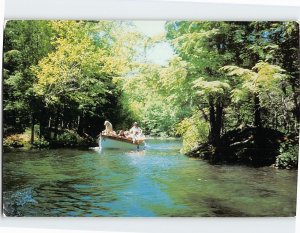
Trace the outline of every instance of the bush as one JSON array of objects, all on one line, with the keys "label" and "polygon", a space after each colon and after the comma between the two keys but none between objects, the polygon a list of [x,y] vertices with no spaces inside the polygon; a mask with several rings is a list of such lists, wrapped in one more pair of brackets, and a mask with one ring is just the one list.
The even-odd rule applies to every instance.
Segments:
[{"label": "bush", "polygon": [[49,142],[47,141],[43,138],[42,138],[38,140],[35,140],[32,145],[33,148],[37,148],[39,149],[44,148],[48,148],[49,146]]},{"label": "bush", "polygon": [[277,156],[276,161],[276,167],[281,168],[287,168],[289,169],[298,167],[298,157],[299,147],[298,145],[294,145],[290,143],[286,142],[288,143],[283,143],[280,148],[280,154]]},{"label": "bush", "polygon": [[183,147],[181,150],[182,153],[186,153],[190,151],[200,143],[204,143],[207,140],[209,132],[209,127],[208,123],[200,119],[198,113],[195,113],[192,117],[188,118],[186,118],[177,125],[176,129],[176,133],[182,136],[183,140]]},{"label": "bush", "polygon": [[16,134],[15,135],[11,135],[5,138],[4,138],[3,142],[3,146],[5,147],[9,147],[16,148],[22,147],[24,146],[26,142],[24,140],[20,135]]},{"label": "bush", "polygon": [[57,139],[57,143],[58,143],[64,146],[72,146],[76,145],[78,141],[78,137],[80,137],[74,132],[64,132],[63,134],[59,135],[58,135]]}]

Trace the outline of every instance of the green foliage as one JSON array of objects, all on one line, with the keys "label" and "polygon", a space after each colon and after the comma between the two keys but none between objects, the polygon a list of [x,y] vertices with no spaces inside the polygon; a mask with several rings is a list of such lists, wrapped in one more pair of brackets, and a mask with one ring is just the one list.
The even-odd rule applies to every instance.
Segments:
[{"label": "green foliage", "polygon": [[[275,65],[272,65],[266,62],[258,62],[251,70],[242,68],[235,66],[223,66],[220,70],[227,72],[228,76],[233,76],[241,78],[241,85],[238,90],[234,90],[236,95],[240,94],[245,95],[240,91],[246,92],[248,91],[252,93],[269,90],[268,91],[280,90],[279,84],[285,80],[288,76],[285,73],[286,71],[280,67]],[[234,95],[233,98],[237,98]]]},{"label": "green foliage", "polygon": [[155,65],[145,65],[140,68],[140,72],[138,75],[131,77],[124,77],[120,83],[122,86],[123,93],[122,100],[127,105],[135,119],[140,122],[146,133],[159,136],[164,135],[174,136],[175,132],[175,125],[186,116],[190,115],[192,97],[188,91],[190,89],[190,85],[186,77],[186,64],[178,58],[174,58],[170,63],[168,67],[162,67]]},{"label": "green foliage", "polygon": [[[228,74],[229,77],[235,88],[231,92],[231,102],[237,107],[238,105],[241,113],[247,111],[253,111],[246,102],[251,103],[253,96],[257,95],[259,98],[260,104],[259,108],[265,110],[263,117],[265,125],[274,124],[275,121],[277,125],[284,125],[282,124],[277,124],[278,120],[278,115],[284,116],[283,119],[291,118],[293,114],[291,110],[293,104],[292,99],[288,96],[292,95],[291,87],[287,83],[288,76],[286,71],[277,65],[272,65],[266,62],[258,62],[251,70],[235,66],[223,66],[220,70]],[[239,121],[247,122],[248,115],[243,116],[241,115]],[[286,87],[283,90],[282,86]],[[283,124],[289,124],[288,122]]]},{"label": "green foliage", "polygon": [[298,161],[299,145],[291,144],[288,141],[287,143],[283,143],[280,148],[280,155],[277,156],[275,166],[281,168],[289,168],[287,169],[293,168],[297,168],[298,166]]},{"label": "green foliage", "polygon": [[52,46],[50,40],[52,36],[52,30],[48,21],[43,21],[36,20],[32,21],[8,21],[4,33],[4,59],[3,66],[4,70],[3,91],[3,103],[4,129],[11,127],[13,127],[15,132],[22,132],[29,124],[31,114],[40,112],[41,107],[36,103],[40,101],[36,98],[32,88],[36,80],[34,75],[31,70],[31,67],[35,65],[52,50]]},{"label": "green foliage", "polygon": [[38,66],[34,70],[37,76],[37,84],[33,87],[36,94],[43,97],[47,105],[52,105],[56,106],[64,104],[66,102],[74,102],[81,108],[86,108],[95,106],[99,102],[102,104],[106,102],[104,94],[110,91],[105,84],[107,75],[102,68],[104,65],[104,57],[106,52],[100,47],[95,44],[90,37],[89,33],[86,29],[86,24],[82,22],[68,21],[54,21],[52,26],[58,35],[55,39],[55,51],[51,53],[39,62]]},{"label": "green foliage", "polygon": [[229,51],[225,52],[227,48],[226,43],[231,43],[230,38],[228,35],[232,29],[227,22],[202,22],[192,21],[188,22],[184,21],[176,21],[174,22],[169,22],[166,26],[168,30],[167,37],[174,46],[177,52],[183,59],[189,63],[189,68],[191,75],[199,75],[209,73],[215,75],[218,68],[223,64],[225,64],[232,59],[233,54]]},{"label": "green foliage", "polygon": [[16,148],[23,147],[25,143],[23,139],[20,135],[11,135],[9,136],[5,138],[4,138],[3,142],[3,146],[5,147],[9,147]]},{"label": "green foliage", "polygon": [[[295,74],[299,72],[299,65],[292,61],[298,60],[297,55],[299,40],[299,29],[297,23],[291,22],[215,22],[171,21],[166,24],[167,38],[173,45],[177,54],[187,65],[187,76],[193,88],[189,92],[193,99],[193,105],[191,109],[200,109],[199,117],[209,123],[210,129],[209,138],[212,144],[217,145],[221,134],[237,127],[243,128],[248,125],[262,126],[277,129],[283,132],[297,132],[299,124],[299,99],[297,94],[300,86]],[[294,59],[288,59],[288,50]],[[196,141],[191,138],[191,142]]]},{"label": "green foliage", "polygon": [[223,81],[205,81],[204,78],[199,78],[193,82],[193,88],[197,89],[196,90],[196,92],[199,96],[203,96],[204,98],[210,96],[223,96],[227,94],[231,88],[229,84]]},{"label": "green foliage", "polygon": [[70,147],[77,145],[77,144],[80,140],[80,139],[79,135],[74,132],[65,132],[58,136],[58,137],[56,141],[56,143],[61,144],[64,146],[72,146]]},{"label": "green foliage", "polygon": [[121,76],[131,71],[134,66],[133,57],[137,51],[133,48],[141,41],[138,33],[126,30],[129,24],[109,21],[94,22],[88,21],[28,21],[8,21],[5,31],[4,66],[4,83],[5,87],[4,98],[4,104],[5,132],[14,131],[21,132],[33,124],[39,124],[41,133],[47,135],[50,128],[57,132],[59,127],[76,130],[81,134],[86,132],[96,135],[102,130],[104,120],[109,119],[114,123],[121,122],[125,116],[132,123],[132,117],[126,113],[130,111],[119,101],[120,91],[113,81],[114,77]]},{"label": "green foliage", "polygon": [[32,148],[36,148],[40,149],[44,148],[48,148],[50,143],[43,138],[36,140],[32,143]]},{"label": "green foliage", "polygon": [[183,142],[183,147],[181,151],[183,153],[185,153],[189,151],[195,147],[200,143],[202,143],[206,142],[208,137],[209,131],[209,127],[208,123],[204,121],[199,118],[199,114],[197,111],[192,117],[188,118],[186,118],[176,125],[176,133],[182,136]]}]

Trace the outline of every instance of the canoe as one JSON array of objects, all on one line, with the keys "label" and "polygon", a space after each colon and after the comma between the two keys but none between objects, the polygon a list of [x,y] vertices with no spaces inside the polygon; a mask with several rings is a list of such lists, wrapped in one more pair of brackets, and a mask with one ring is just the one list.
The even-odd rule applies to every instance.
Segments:
[{"label": "canoe", "polygon": [[130,149],[135,150],[144,149],[145,144],[144,140],[139,140],[134,143],[132,143],[134,142],[130,139],[115,135],[114,136],[110,135],[100,135],[99,144],[99,148],[119,149]]}]

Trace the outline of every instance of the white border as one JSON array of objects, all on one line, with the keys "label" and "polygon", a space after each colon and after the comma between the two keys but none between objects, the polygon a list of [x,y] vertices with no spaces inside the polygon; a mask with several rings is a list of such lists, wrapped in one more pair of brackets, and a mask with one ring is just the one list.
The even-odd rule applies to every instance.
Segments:
[{"label": "white border", "polygon": [[[15,0],[6,0],[5,8],[3,0],[0,0],[0,24],[3,28],[4,19],[3,9],[5,9],[5,19],[117,19],[189,19],[193,20],[197,19],[206,20],[300,20],[300,2],[296,0],[212,0],[118,0]],[[54,232],[78,232],[75,228],[81,232],[100,230],[103,232],[149,232],[162,233],[202,232],[215,233],[220,232],[224,233],[228,232],[233,233],[289,233],[300,232],[300,224],[298,218],[296,223],[295,218],[0,218],[0,232],[53,232],[48,229],[61,229]],[[0,54],[2,54],[2,47],[3,31],[0,29]],[[300,213],[299,206],[297,204],[297,213]],[[0,59],[0,67],[2,67],[2,59]],[[295,224],[297,224],[297,230],[295,232]],[[296,202],[299,203],[299,194]],[[1,108],[2,106],[2,95],[1,97]],[[300,189],[298,181],[298,191]],[[0,76],[2,80],[2,72]]]},{"label": "white border", "polygon": [[[292,0],[281,1],[281,5],[278,4],[279,0],[276,0],[277,4],[262,4],[265,0],[255,0],[254,4],[247,0],[240,0],[239,4],[231,2],[239,2],[236,0],[226,0],[223,4],[221,0],[212,0],[219,3],[211,3],[207,0],[205,1],[195,0],[191,1],[169,0],[76,0],[53,0],[49,1],[41,0],[7,0],[5,8],[5,18],[8,19],[73,19],[161,19],[183,19],[222,20],[252,20],[256,19],[265,20],[296,20],[300,18],[300,13],[299,8],[295,4],[291,4]],[[290,4],[285,5],[286,1]]]},{"label": "white border", "polygon": [[273,6],[300,6],[300,2],[297,0],[284,0],[286,1],[278,0],[163,0],[161,1],[180,2],[197,2],[219,4],[219,3],[232,4],[254,5],[258,5]]},{"label": "white border", "polygon": [[[3,44],[3,36],[4,18],[4,0],[0,0],[0,57],[1,55],[0,60],[0,93],[1,91],[0,100],[0,110],[1,108],[0,119],[1,124],[0,135],[1,139],[0,150],[2,153],[2,64],[3,58],[2,60]],[[0,187],[0,209],[2,205],[2,183],[1,183]],[[2,156],[0,156],[0,176],[2,179]],[[0,219],[0,229],[2,224]],[[1,215],[2,214],[2,210],[0,210]]]}]

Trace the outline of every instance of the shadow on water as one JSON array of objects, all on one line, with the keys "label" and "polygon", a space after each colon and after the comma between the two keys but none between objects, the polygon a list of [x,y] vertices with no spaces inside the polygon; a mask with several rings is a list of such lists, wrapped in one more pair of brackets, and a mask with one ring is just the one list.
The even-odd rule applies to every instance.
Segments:
[{"label": "shadow on water", "polygon": [[5,214],[9,216],[294,216],[296,199],[296,171],[278,170],[269,167],[253,168],[240,166],[210,165],[203,161],[189,158],[179,153],[181,145],[180,140],[157,140],[153,139],[148,142],[146,150],[135,151],[125,150],[101,150],[94,148],[86,151],[70,149],[62,149],[34,152],[3,153],[3,199]]}]

